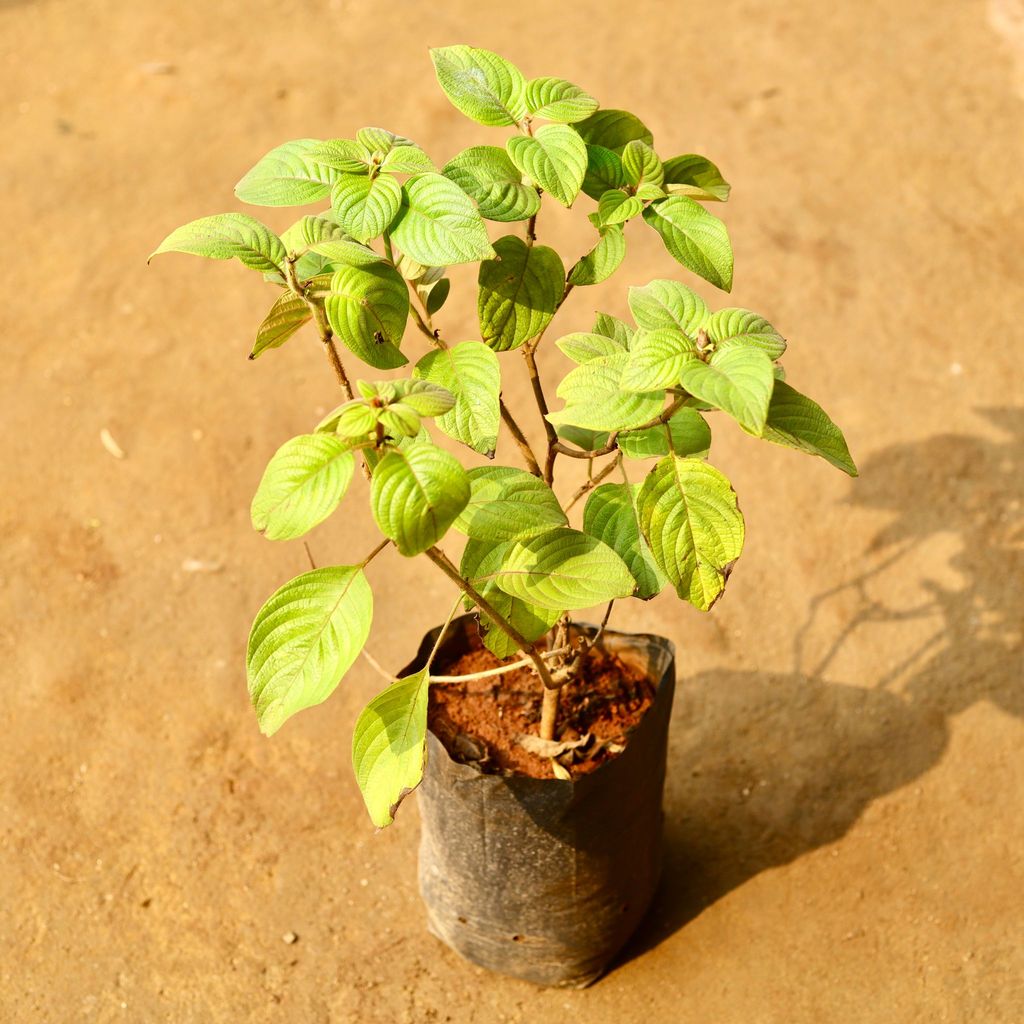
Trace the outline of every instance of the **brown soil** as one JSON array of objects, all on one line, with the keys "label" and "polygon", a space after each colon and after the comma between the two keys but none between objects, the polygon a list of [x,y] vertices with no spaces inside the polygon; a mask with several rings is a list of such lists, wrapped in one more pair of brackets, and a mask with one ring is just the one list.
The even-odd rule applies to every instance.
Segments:
[{"label": "brown soil", "polygon": [[[496,677],[458,683],[434,684],[431,688],[428,724],[455,760],[475,764],[486,773],[526,775],[535,778],[554,778],[552,759],[525,749],[520,738],[538,733],[542,695],[536,675],[524,667]],[[577,742],[589,736],[589,741],[555,757],[573,775],[589,774],[620,753],[655,698],[655,686],[640,672],[598,646],[591,649],[584,663],[580,678],[561,688],[556,733],[557,742]],[[513,662],[515,657],[502,662],[477,640],[475,647],[450,664],[439,662],[434,669],[441,675],[469,675]]]}]

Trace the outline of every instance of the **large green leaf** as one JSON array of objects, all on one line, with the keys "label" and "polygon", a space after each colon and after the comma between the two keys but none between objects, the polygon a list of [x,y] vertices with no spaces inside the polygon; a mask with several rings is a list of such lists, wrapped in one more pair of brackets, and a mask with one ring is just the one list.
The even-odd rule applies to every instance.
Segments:
[{"label": "large green leaf", "polygon": [[[551,629],[560,616],[561,611],[538,607],[503,592],[494,584],[493,577],[501,568],[512,542],[498,543],[487,541],[469,540],[465,547],[460,568],[460,575],[470,581],[490,606],[528,642],[536,641]],[[485,647],[501,659],[516,654],[519,646],[481,610],[480,615],[480,632]],[[472,600],[466,599],[467,610],[475,606]]]},{"label": "large green leaf", "polygon": [[259,161],[235,186],[235,195],[244,202],[262,206],[284,206],[303,205],[325,199],[339,174],[334,168],[317,162],[310,156],[312,150],[322,144],[318,139],[300,139],[287,142],[274,148]]},{"label": "large green leaf", "polygon": [[728,199],[731,187],[724,179],[716,166],[704,157],[692,154],[674,157],[664,163],[664,185],[678,194],[689,195],[697,199],[723,201]]},{"label": "large green leaf", "polygon": [[455,406],[437,419],[437,425],[445,434],[467,445],[473,450],[489,457],[493,455],[497,442],[500,418],[499,402],[500,384],[500,367],[497,357],[486,345],[476,341],[467,341],[446,349],[431,351],[421,358],[414,369],[414,376],[443,386],[455,396]]},{"label": "large green leaf", "polygon": [[676,412],[667,423],[637,431],[624,432],[618,435],[617,442],[619,448],[626,457],[637,459],[660,457],[671,453],[681,456],[707,456],[711,442],[711,432],[707,423],[697,410],[684,407]]},{"label": "large green leaf", "polygon": [[437,80],[453,105],[467,116],[481,124],[489,126],[507,126],[517,124],[526,114],[526,82],[521,72],[512,64],[493,52],[463,44],[429,50]]},{"label": "large green leaf", "polygon": [[626,250],[625,234],[620,226],[610,226],[602,230],[598,241],[594,248],[575,264],[568,275],[568,283],[577,286],[584,286],[598,284],[610,277],[619,267],[625,258]]},{"label": "large green leaf", "polygon": [[334,690],[366,642],[372,618],[372,593],[360,566],[332,566],[301,574],[276,591],[259,611],[250,633],[247,652],[248,689],[263,734],[272,735],[294,713],[324,701]]},{"label": "large green leaf", "polygon": [[541,200],[536,188],[522,184],[522,174],[504,149],[492,146],[476,146],[463,151],[445,165],[442,173],[476,201],[481,216],[492,221],[510,222],[528,219],[540,210]]},{"label": "large green leaf", "polygon": [[703,299],[682,283],[673,280],[657,279],[642,287],[630,287],[628,300],[631,312],[639,328],[651,331],[667,328],[675,328],[695,339],[697,330],[704,325],[708,317],[708,311]]},{"label": "large green leaf", "polygon": [[597,430],[623,430],[643,425],[660,415],[664,402],[664,390],[645,393],[629,393],[622,389],[622,378],[630,359],[629,353],[623,353],[596,359],[570,371],[558,386],[557,395],[565,400],[566,404],[563,410],[547,414],[547,419],[554,425],[566,424]]},{"label": "large green leaf", "polygon": [[608,337],[594,333],[575,332],[558,339],[555,345],[569,358],[580,365],[608,356],[613,356],[626,351],[626,346],[618,339]]},{"label": "large green leaf", "polygon": [[598,101],[579,87],[563,79],[550,77],[543,77],[530,80],[526,87],[526,100],[528,111],[532,116],[563,123],[573,123],[583,120],[596,111],[599,105]]},{"label": "large green leaf", "polygon": [[746,429],[760,436],[764,427],[775,380],[771,360],[760,349],[735,347],[715,352],[708,363],[693,359],[686,361],[681,368],[680,381],[684,389],[697,398],[730,414]]},{"label": "large green leaf", "polygon": [[408,361],[399,349],[409,310],[409,296],[405,282],[393,267],[381,263],[367,266],[348,266],[338,269],[331,278],[330,291],[323,302],[331,328],[347,347],[366,362],[377,368],[388,369],[403,365]]},{"label": "large green leaf", "polygon": [[621,155],[622,164],[627,179],[631,185],[652,184],[660,187],[664,181],[664,167],[651,145],[640,139],[634,139],[626,144]]},{"label": "large green leaf", "polygon": [[774,443],[821,457],[850,476],[858,476],[857,470],[842,432],[818,404],[783,381],[776,380],[762,437]]},{"label": "large green leaf", "polygon": [[423,776],[429,688],[428,669],[423,670],[394,682],[372,700],[358,716],[353,735],[352,760],[357,782],[373,824],[380,829],[391,824],[398,806],[407,794],[418,786]]},{"label": "large green leaf", "polygon": [[574,128],[567,125],[549,124],[538,128],[532,136],[514,136],[507,141],[506,148],[514,164],[536,184],[566,207],[571,206],[580,190],[588,162],[586,146]]},{"label": "large green leaf", "polygon": [[508,234],[494,244],[495,258],[481,263],[478,276],[478,316],[483,341],[492,349],[499,352],[513,349],[539,334],[551,320],[563,295],[565,282],[563,265],[557,253],[547,246],[537,245],[530,246],[519,237]]},{"label": "large green leaf", "polygon": [[268,463],[251,505],[252,526],[271,540],[287,540],[302,536],[332,513],[344,496],[353,475],[354,460],[349,443],[337,435],[314,433],[293,438],[283,444]]},{"label": "large green leaf", "polygon": [[454,457],[432,444],[414,443],[388,451],[373,471],[370,500],[374,517],[382,533],[393,540],[401,554],[408,556],[418,554],[435,544],[446,532],[468,502],[471,488],[466,472]]},{"label": "large green leaf", "polygon": [[405,254],[425,266],[440,267],[487,259],[494,255],[484,223],[473,201],[452,181],[438,173],[427,173],[411,177],[403,188],[402,206],[392,227],[392,237]]},{"label": "large green leaf", "polygon": [[684,363],[698,357],[696,345],[685,333],[673,328],[662,328],[653,331],[641,330],[631,345],[629,360],[622,377],[621,386],[627,391],[646,392],[678,385]]},{"label": "large green leaf", "polygon": [[743,518],[738,508],[735,493],[724,475],[701,459],[670,456],[660,460],[643,483],[636,498],[640,526],[657,563],[682,598],[702,610],[708,610],[721,594],[733,564],[742,551],[744,532]]},{"label": "large green leaf", "polygon": [[319,163],[344,173],[368,173],[371,159],[371,155],[362,143],[348,139],[327,140],[312,148],[309,154],[310,158]]},{"label": "large green leaf", "polygon": [[665,199],[653,202],[643,211],[644,220],[659,233],[669,253],[680,263],[711,283],[728,292],[732,289],[733,269],[733,253],[727,230],[723,222],[687,196],[671,196]]},{"label": "large green leaf", "polygon": [[606,108],[597,111],[588,118],[576,125],[576,129],[587,144],[601,147],[620,155],[631,140],[640,140],[649,145],[653,145],[653,136],[647,127],[635,116],[626,111]]},{"label": "large green leaf", "polygon": [[320,256],[336,267],[345,266],[363,267],[386,262],[381,255],[371,248],[350,239],[339,239],[325,240],[314,244],[310,247],[309,252]]},{"label": "large green leaf", "polygon": [[706,324],[707,333],[717,343],[716,348],[721,349],[735,345],[757,347],[766,353],[770,359],[775,360],[782,356],[786,348],[786,342],[767,320],[757,314],[743,308],[724,308],[710,315]]},{"label": "large green leaf", "polygon": [[512,544],[500,568],[493,576],[494,583],[505,593],[540,607],[558,611],[577,610],[631,595],[636,587],[633,577],[622,559],[606,545],[588,534],[566,527],[560,527]]},{"label": "large green leaf", "polygon": [[385,173],[374,176],[351,174],[342,175],[332,188],[331,200],[333,209],[339,223],[347,233],[360,242],[366,242],[379,237],[388,229],[400,209],[402,201],[402,188],[397,179]]},{"label": "large green leaf", "polygon": [[644,600],[650,599],[659,593],[667,581],[655,562],[648,546],[641,533],[635,505],[635,495],[639,485],[609,483],[598,486],[589,496],[584,511],[583,530],[607,545],[624,561],[636,583],[636,596]]},{"label": "large green leaf", "polygon": [[550,486],[533,474],[513,467],[487,466],[470,469],[468,473],[471,488],[469,501],[453,525],[472,539],[493,542],[520,540],[568,522]]},{"label": "large green leaf", "polygon": [[267,349],[280,347],[300,328],[311,318],[312,314],[309,306],[303,298],[290,291],[284,291],[277,299],[269,312],[257,330],[256,338],[249,359],[255,359]]},{"label": "large green leaf", "polygon": [[627,181],[620,157],[615,153],[601,146],[587,144],[586,148],[588,161],[581,190],[592,199],[599,199],[607,191],[625,186]]},{"label": "large green leaf", "polygon": [[177,252],[217,259],[237,258],[247,267],[258,271],[283,273],[286,251],[280,239],[257,219],[243,213],[227,213],[200,218],[176,229],[164,239],[150,257],[167,252]]}]

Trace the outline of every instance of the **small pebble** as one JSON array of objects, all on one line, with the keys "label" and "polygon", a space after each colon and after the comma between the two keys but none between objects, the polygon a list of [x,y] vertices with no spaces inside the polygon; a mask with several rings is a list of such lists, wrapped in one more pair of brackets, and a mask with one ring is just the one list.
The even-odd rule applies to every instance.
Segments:
[{"label": "small pebble", "polygon": [[290,945],[295,944],[298,940],[297,934],[293,931],[287,931],[282,937],[283,942]]}]

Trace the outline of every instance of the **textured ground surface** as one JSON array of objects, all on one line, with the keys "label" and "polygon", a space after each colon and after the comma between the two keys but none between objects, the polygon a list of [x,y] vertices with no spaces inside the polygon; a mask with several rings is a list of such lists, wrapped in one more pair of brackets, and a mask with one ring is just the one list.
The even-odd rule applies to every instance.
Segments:
[{"label": "textured ground surface", "polygon": [[[886,0],[822,5],[815,0],[723,0],[713,6],[636,0],[624,7],[525,0],[503,6],[448,1],[426,20],[423,5],[360,0],[151,4],[0,2],[0,208],[8,270],[0,415],[6,447],[0,502],[0,651],[5,669],[0,756],[0,1017],[10,1022],[596,1022],[708,1022],[1018,1022],[1024,1019],[1024,702],[1021,641],[1024,438],[1021,240],[1024,229],[1024,10],[1018,0]],[[722,603],[706,618],[667,597],[617,612],[616,626],[664,633],[680,646],[682,675],[670,751],[668,875],[658,908],[620,966],[590,991],[560,994],[489,976],[459,961],[424,932],[414,881],[417,814],[413,800],[393,830],[372,834],[347,764],[351,724],[380,681],[361,662],[329,704],[262,740],[246,703],[242,664],[247,625],[266,594],[306,565],[301,545],[269,545],[248,528],[247,503],[269,453],[335,399],[331,377],[310,338],[251,365],[244,360],[268,293],[242,268],[168,256],[147,269],[144,256],[173,225],[233,206],[232,182],[276,142],[380,124],[421,139],[436,159],[493,137],[460,117],[433,86],[425,46],[464,40],[502,50],[531,74],[560,74],[647,118],[663,152],[708,152],[735,184],[726,215],[736,245],[736,303],[762,311],[791,338],[790,380],[822,400],[845,428],[864,475],[854,485],[822,463],[719,430],[715,458],[737,485],[749,523],[749,546]],[[370,567],[379,607],[370,649],[396,666],[452,598],[442,576],[390,554]],[[636,226],[626,269],[567,305],[555,329],[586,328],[594,307],[623,314],[625,285],[673,272],[654,234]],[[351,514],[320,527],[310,542],[320,562],[370,548],[370,518]],[[570,255],[584,250],[589,227],[547,212],[540,230]],[[473,336],[472,289],[445,315],[449,337]],[[514,358],[505,391],[514,402],[527,394]],[[106,427],[127,455],[117,461],[99,443]]]}]

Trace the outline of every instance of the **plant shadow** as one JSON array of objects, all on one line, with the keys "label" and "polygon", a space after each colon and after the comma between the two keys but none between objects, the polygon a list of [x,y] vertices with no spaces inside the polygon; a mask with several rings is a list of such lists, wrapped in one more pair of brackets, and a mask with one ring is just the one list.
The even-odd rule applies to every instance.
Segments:
[{"label": "plant shadow", "polygon": [[[939,762],[948,743],[950,718],[978,702],[989,700],[1011,715],[1024,717],[1024,651],[1020,615],[1024,602],[1024,408],[981,410],[1003,439],[951,434],[889,447],[869,459],[851,490],[850,504],[894,514],[863,554],[863,574],[813,598],[808,619],[794,637],[794,671],[783,674],[713,671],[680,680],[666,795],[666,850],[661,887],[643,924],[616,960],[612,970],[658,944],[728,892],[764,870],[785,864],[844,835],[872,801],[913,781]],[[914,643],[903,646],[881,678],[851,686],[828,677],[847,645],[873,641],[872,629],[896,624],[901,639],[910,622]],[[922,576],[921,547],[951,534],[955,550],[947,567],[963,581],[955,588]],[[844,608],[839,632],[813,666],[806,667],[808,639],[820,626],[825,610]],[[893,596],[905,588],[885,584],[913,573],[926,599],[899,606]]]}]

